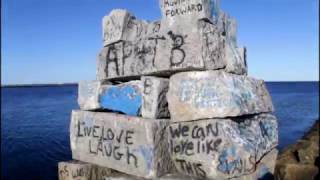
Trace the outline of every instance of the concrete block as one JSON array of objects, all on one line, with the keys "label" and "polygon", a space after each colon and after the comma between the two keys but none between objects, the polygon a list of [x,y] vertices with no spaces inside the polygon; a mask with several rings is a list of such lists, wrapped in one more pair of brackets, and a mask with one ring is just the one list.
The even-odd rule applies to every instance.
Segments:
[{"label": "concrete block", "polygon": [[61,162],[58,164],[59,172],[59,180],[101,180],[109,176],[113,173],[111,169],[104,167],[102,167],[95,165],[79,161],[69,161],[67,162]]},{"label": "concrete block", "polygon": [[82,81],[78,83],[78,104],[81,110],[93,110],[102,108],[100,107],[98,96],[99,90],[103,84],[110,84],[109,82],[95,81]]},{"label": "concrete block", "polygon": [[106,109],[114,111],[121,112],[128,115],[136,116],[140,114],[140,110],[142,102],[142,85],[140,81],[129,81],[131,82],[124,83],[117,85],[106,85],[102,86],[99,90],[99,98],[98,96],[100,106],[104,109]]},{"label": "concrete block", "polygon": [[140,40],[148,35],[152,35],[153,33],[158,31],[160,27],[159,22],[155,22],[147,23],[149,22],[143,20],[139,20],[133,15],[126,10],[118,9],[116,9],[111,11],[109,15],[105,16],[103,19],[103,38],[104,46],[108,46],[108,45],[116,43],[120,41],[136,41]]},{"label": "concrete block", "polygon": [[198,20],[203,19],[211,19],[212,15],[213,1],[211,0],[192,0],[186,1],[166,0],[160,0],[160,6],[162,14],[162,24],[164,24],[167,28],[180,31],[180,32],[193,31],[195,30]]},{"label": "concrete block", "polygon": [[[145,178],[141,178],[134,176],[121,173],[114,173],[108,177],[107,177],[103,180],[146,180]],[[153,180],[196,180],[196,178],[190,177],[184,175],[170,174],[169,174],[164,176],[156,178],[153,178]]]},{"label": "concrete block", "polygon": [[204,179],[223,179],[232,178],[254,173],[256,169],[256,165],[262,158],[266,154],[276,147],[278,143],[278,128],[276,118],[270,114],[263,114],[247,117],[227,119],[214,119],[174,123],[168,127],[170,150],[171,157],[180,173]]},{"label": "concrete block", "polygon": [[170,81],[169,90],[167,94],[167,98],[168,102],[171,119],[174,122],[195,120],[199,119],[233,117],[244,115],[255,114],[265,112],[273,112],[273,107],[271,98],[263,81],[244,76],[227,73],[223,71],[197,71],[192,72],[186,72],[178,73],[170,77]]},{"label": "concrete block", "polygon": [[70,129],[70,140],[73,159],[82,161],[113,169],[122,172],[140,177],[150,178],[154,178],[165,174],[174,168],[168,153],[168,147],[167,134],[165,129],[169,122],[169,120],[144,119],[142,118],[110,113],[79,111],[73,111]]},{"label": "concrete block", "polygon": [[92,170],[92,166],[91,164],[75,161],[72,161],[68,162],[59,162],[58,165],[58,170],[59,180],[96,180],[91,178],[93,177],[91,170]]},{"label": "concrete block", "polygon": [[169,83],[169,79],[164,78],[160,78],[149,76],[142,76],[141,80],[143,84],[143,93],[141,113],[142,113],[142,117],[154,119],[155,118],[166,118],[170,117],[169,111],[168,108],[168,103],[166,97],[167,91],[168,93]]},{"label": "concrete block", "polygon": [[142,77],[141,80],[131,81],[125,83],[117,84],[113,84],[113,86],[110,82],[90,81],[84,81],[79,83],[79,88],[78,99],[79,105],[81,110],[109,110],[123,113],[128,115],[137,116],[143,115],[142,117],[154,119],[165,118],[170,117],[168,108],[168,104],[166,98],[166,94],[168,90],[169,83],[169,79],[164,78],[160,78],[150,76],[146,77]]},{"label": "concrete block", "polygon": [[277,160],[278,150],[276,149],[274,149],[270,152],[269,152],[257,163],[255,172],[251,174],[242,176],[240,177],[234,178],[234,180],[257,180],[270,179],[274,179],[274,173]]},{"label": "concrete block", "polygon": [[[220,69],[225,68],[227,60],[225,61],[224,37],[218,32],[216,26],[205,21],[201,21],[195,26],[197,30],[196,32],[181,33],[168,29],[164,32],[154,33],[144,38],[133,41],[123,41],[108,45],[101,50],[97,60],[97,80],[112,79],[118,79],[122,80],[143,75],[158,75],[167,76],[173,73],[180,71],[216,69]],[[162,26],[162,24],[157,24],[154,28],[158,26]]]},{"label": "concrete block", "polygon": [[129,12],[125,10],[119,9],[114,9],[116,10],[112,10],[109,15],[104,17],[102,21],[104,46],[110,44],[123,40],[124,36],[125,30],[129,21],[131,18],[131,16]]},{"label": "concrete block", "polygon": [[233,45],[229,43],[226,43],[225,54],[225,60],[226,66],[225,71],[231,73],[241,75],[247,75],[248,70],[247,65],[246,52],[246,48],[238,48]]}]

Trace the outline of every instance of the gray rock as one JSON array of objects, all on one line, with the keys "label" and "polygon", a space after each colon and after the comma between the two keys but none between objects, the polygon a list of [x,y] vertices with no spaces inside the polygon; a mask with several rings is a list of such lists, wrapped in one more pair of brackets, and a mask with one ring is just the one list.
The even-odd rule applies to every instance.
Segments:
[{"label": "gray rock", "polygon": [[141,81],[131,81],[124,83],[112,85],[110,82],[92,81],[84,81],[79,83],[78,102],[81,110],[96,110],[105,109],[113,111],[120,112],[130,115],[136,115],[136,116],[140,115],[140,109],[142,105],[142,93],[143,87]]},{"label": "gray rock", "polygon": [[223,71],[200,71],[196,72],[184,72],[173,75],[170,79],[169,92],[168,90],[167,97],[172,122],[186,121],[209,118],[215,118],[234,117],[243,115],[254,114],[265,112],[273,112],[273,107],[271,98],[263,81],[243,76],[227,73]]},{"label": "gray rock", "polygon": [[78,83],[78,104],[81,110],[93,110],[100,109],[101,107],[101,105],[99,103],[99,91],[102,85],[105,84],[110,84],[109,82],[95,81],[80,81],[82,82]]},{"label": "gray rock", "polygon": [[168,153],[168,149],[167,134],[165,129],[169,121],[164,119],[162,120],[146,119],[110,113],[91,112],[81,111],[73,111],[70,129],[70,141],[73,159],[82,161],[113,169],[122,172],[140,177],[151,178],[157,177],[165,174],[171,170],[174,169]]},{"label": "gray rock", "polygon": [[104,167],[99,166],[79,161],[73,161],[75,160],[66,162],[61,162],[58,164],[59,172],[59,180],[101,180],[109,176],[113,173],[111,169]]},{"label": "gray rock", "polygon": [[[107,177],[103,180],[146,180],[145,178],[141,178],[134,176],[121,173],[114,173],[108,177]],[[196,178],[189,177],[184,175],[170,174],[164,176],[156,178],[153,178],[153,180],[196,180]]]},{"label": "gray rock", "polygon": [[138,41],[159,31],[160,27],[160,22],[156,22],[148,23],[147,21],[135,19],[137,18],[126,10],[118,9],[116,9],[111,11],[111,13],[103,18],[103,36],[104,46],[108,46],[108,45],[122,41]]},{"label": "gray rock", "polygon": [[[219,4],[217,0],[192,0],[186,1],[164,0],[160,0],[161,11],[163,15],[163,20],[149,23],[145,21],[138,20],[128,12],[124,10],[114,10],[107,16],[103,18],[104,43],[105,47],[100,51],[97,61],[98,66],[97,75],[97,80],[112,79],[128,79],[143,75],[169,75],[179,71],[224,69],[228,72],[238,74],[247,74],[245,51],[237,47],[236,38],[237,25],[235,20],[219,10]],[[213,13],[215,17],[212,18]],[[212,20],[218,18],[217,20]]]},{"label": "gray rock", "polygon": [[278,142],[278,131],[277,120],[273,115],[267,114],[263,114],[248,117],[227,119],[214,119],[186,122],[172,123],[168,129],[170,149],[171,157],[180,173],[200,178],[217,179],[224,179],[238,177],[254,173],[256,169],[256,165],[261,159],[267,153],[277,146]]},{"label": "gray rock", "polygon": [[236,74],[241,75],[247,75],[247,67],[246,52],[246,48],[237,48],[233,45],[229,43],[226,43],[225,54],[226,67],[225,70],[227,72]]},{"label": "gray rock", "polygon": [[142,106],[141,111],[142,117],[147,118],[155,119],[156,118],[166,118],[170,117],[169,111],[168,108],[168,103],[166,97],[167,92],[169,87],[169,79],[164,78],[160,78],[149,76],[142,76],[141,80],[143,84],[142,102]]},{"label": "gray rock", "polygon": [[131,16],[128,11],[120,9],[116,9],[112,11],[111,11],[109,15],[104,17],[102,21],[104,46],[110,44],[123,40],[125,31],[124,31],[126,28],[128,23],[131,18]]},{"label": "gray rock", "polygon": [[[179,71],[196,70],[217,69],[221,69],[226,66],[225,55],[224,37],[217,30],[216,26],[205,21],[200,21],[196,26],[197,32],[183,33],[179,33],[169,29],[164,32],[155,32],[144,38],[133,41],[121,41],[104,47],[100,53],[97,60],[97,80],[112,79],[121,79],[144,75],[169,75]],[[160,23],[156,25],[162,26]]]},{"label": "gray rock", "polygon": [[58,172],[59,180],[96,180],[95,178],[93,179],[92,172],[91,172],[93,165],[86,163],[75,161],[71,161],[69,162],[59,162],[58,165]]},{"label": "gray rock", "polygon": [[252,180],[269,179],[273,179],[276,163],[278,152],[278,150],[277,149],[273,149],[272,151],[266,154],[256,166],[256,171],[252,174],[246,175],[239,177],[233,179],[235,180]]},{"label": "gray rock", "polygon": [[212,15],[212,9],[213,5],[211,0],[190,0],[186,1],[168,0],[160,0],[160,6],[162,14],[162,23],[166,28],[179,31],[180,32],[184,32],[189,31],[191,32],[196,30],[196,25],[199,19],[211,19]]},{"label": "gray rock", "polygon": [[81,110],[108,110],[117,112],[121,112],[128,115],[137,116],[141,116],[147,118],[155,119],[164,118],[170,117],[167,100],[166,99],[166,94],[168,90],[169,79],[148,76],[140,78],[143,80],[130,81],[125,83],[117,84],[113,84],[109,82],[93,81],[84,81],[79,83],[78,102]]}]

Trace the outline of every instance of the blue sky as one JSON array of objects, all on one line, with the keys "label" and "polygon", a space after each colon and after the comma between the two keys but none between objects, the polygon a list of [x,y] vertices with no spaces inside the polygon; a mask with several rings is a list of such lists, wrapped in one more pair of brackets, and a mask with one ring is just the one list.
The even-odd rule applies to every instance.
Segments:
[{"label": "blue sky", "polygon": [[[69,82],[77,82],[81,80],[94,80],[96,71],[96,58],[99,51],[102,47],[102,17],[115,8],[122,8],[127,9],[140,19],[156,20],[161,18],[158,0],[37,0],[2,0],[2,47],[1,51],[2,63],[1,69],[2,84],[54,83]],[[293,81],[318,80],[318,65],[319,61],[318,44],[318,8],[319,0],[221,0],[222,9],[237,19],[239,25],[238,32],[238,42],[240,46],[247,46],[248,57],[249,75],[258,78],[268,81]]]}]

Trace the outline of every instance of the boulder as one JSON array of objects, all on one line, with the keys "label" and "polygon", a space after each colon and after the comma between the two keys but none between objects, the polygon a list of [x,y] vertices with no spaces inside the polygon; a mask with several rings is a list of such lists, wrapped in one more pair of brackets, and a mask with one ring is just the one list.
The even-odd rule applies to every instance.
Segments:
[{"label": "boulder", "polygon": [[200,119],[213,118],[235,117],[238,116],[254,114],[273,111],[273,106],[271,98],[265,85],[264,81],[251,78],[246,76],[242,76],[224,72],[224,71],[197,71],[193,72],[186,72],[178,73],[170,77],[170,83],[167,97],[171,118],[173,122],[187,121]]},{"label": "boulder", "polygon": [[304,180],[311,179],[309,180],[317,179],[316,177],[319,173],[319,169],[316,167],[312,165],[295,164],[287,163],[285,164],[280,164],[276,166],[277,171],[275,177],[276,180]]},{"label": "boulder", "polygon": [[262,158],[265,155],[277,146],[278,142],[278,132],[277,119],[272,114],[261,114],[259,115],[247,116],[228,119],[213,119],[173,123],[168,127],[169,145],[169,149],[172,159],[180,173],[200,178],[219,179],[233,178],[254,173],[256,169],[256,165]]},{"label": "boulder", "polygon": [[302,139],[298,140],[295,144],[290,145],[283,150],[280,154],[277,161],[276,170],[275,175],[276,179],[282,180],[297,179],[295,180],[310,179],[319,179],[319,119],[308,132],[304,135]]},{"label": "boulder", "polygon": [[140,177],[153,178],[163,175],[174,169],[168,151],[168,147],[167,134],[165,129],[169,122],[169,120],[146,119],[110,113],[79,111],[73,111],[70,128],[70,141],[73,159],[78,160],[113,169],[122,172]]}]

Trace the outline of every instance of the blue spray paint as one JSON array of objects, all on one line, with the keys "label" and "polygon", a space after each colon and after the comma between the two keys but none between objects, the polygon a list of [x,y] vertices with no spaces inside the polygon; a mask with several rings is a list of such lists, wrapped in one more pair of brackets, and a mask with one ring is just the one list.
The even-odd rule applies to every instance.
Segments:
[{"label": "blue spray paint", "polygon": [[224,173],[231,174],[231,172],[233,172],[236,167],[237,169],[238,164],[240,160],[236,153],[236,147],[234,146],[230,147],[232,148],[228,148],[224,150],[223,151],[219,157],[219,160],[220,164],[218,166],[218,170]]},{"label": "blue spray paint", "polygon": [[145,162],[147,166],[147,169],[151,169],[153,166],[153,149],[150,147],[140,146],[139,148],[141,153],[144,158]]},{"label": "blue spray paint", "polygon": [[142,97],[140,92],[135,88],[131,86],[125,86],[121,87],[112,87],[103,92],[99,97],[99,102],[103,108],[115,111],[117,111],[125,113],[125,114],[134,116],[139,115],[141,104],[142,106]]}]

